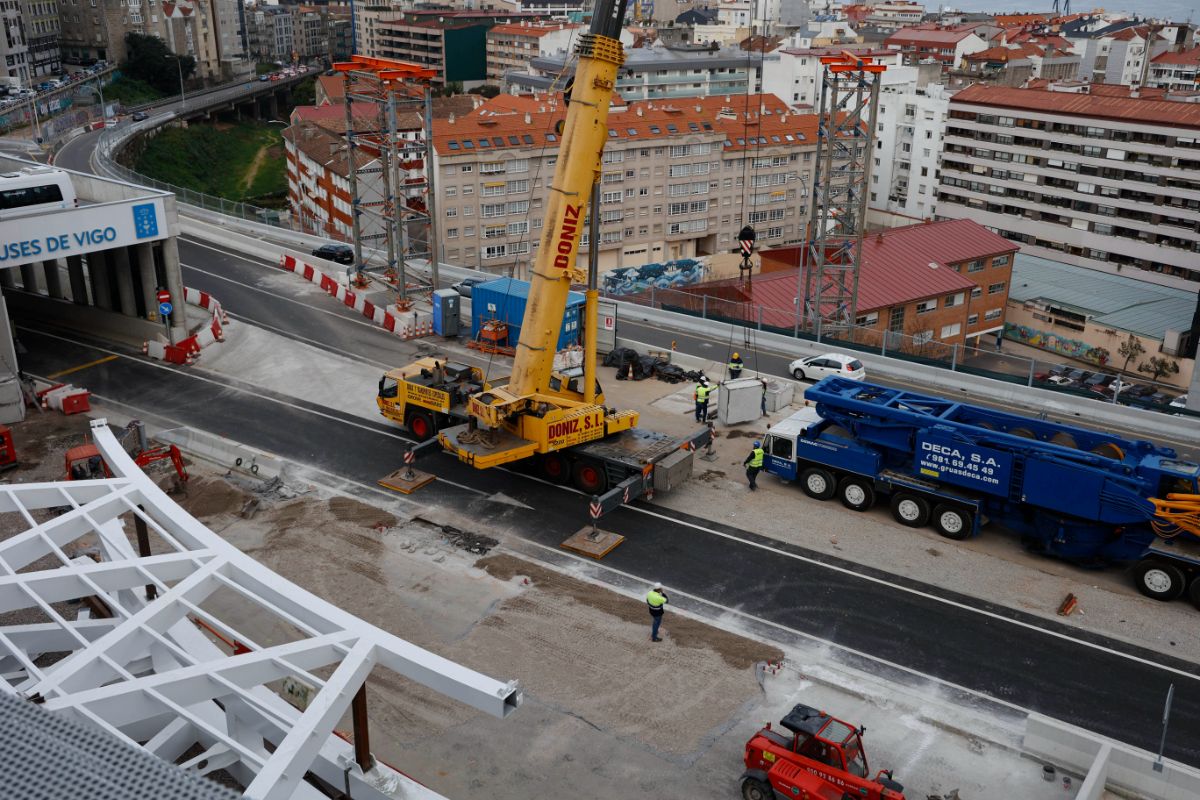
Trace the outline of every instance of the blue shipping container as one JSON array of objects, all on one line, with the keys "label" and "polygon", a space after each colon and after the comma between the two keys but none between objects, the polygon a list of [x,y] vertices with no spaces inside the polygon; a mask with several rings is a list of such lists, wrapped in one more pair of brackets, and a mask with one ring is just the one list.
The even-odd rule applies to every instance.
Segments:
[{"label": "blue shipping container", "polygon": [[[529,282],[508,278],[501,278],[473,286],[471,296],[471,338],[476,341],[484,322],[494,319],[508,324],[508,346],[515,347],[519,337],[529,293]],[[583,294],[570,291],[557,347],[559,351],[573,344],[581,344],[582,328],[586,298]]]}]

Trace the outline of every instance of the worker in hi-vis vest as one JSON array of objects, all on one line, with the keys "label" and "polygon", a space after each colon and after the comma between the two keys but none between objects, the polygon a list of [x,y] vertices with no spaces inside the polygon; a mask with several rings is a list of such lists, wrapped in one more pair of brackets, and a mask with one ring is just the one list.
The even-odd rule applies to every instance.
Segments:
[{"label": "worker in hi-vis vest", "polygon": [[668,601],[668,597],[663,591],[661,582],[656,582],[646,596],[646,600],[652,620],[651,642],[662,642],[658,635],[664,612],[664,608]]},{"label": "worker in hi-vis vest", "polygon": [[697,383],[694,391],[695,407],[695,420],[698,422],[705,422],[708,418],[708,406],[710,394],[716,390],[708,384],[708,380],[705,376],[701,375]]},{"label": "worker in hi-vis vest", "polygon": [[746,466],[746,475],[751,491],[756,490],[756,477],[758,473],[762,469],[765,453],[761,446],[761,442],[757,440],[753,443],[753,448],[744,461],[744,466]]},{"label": "worker in hi-vis vest", "polygon": [[744,363],[739,354],[736,352],[732,354],[728,367],[731,379],[738,379],[744,367]]}]

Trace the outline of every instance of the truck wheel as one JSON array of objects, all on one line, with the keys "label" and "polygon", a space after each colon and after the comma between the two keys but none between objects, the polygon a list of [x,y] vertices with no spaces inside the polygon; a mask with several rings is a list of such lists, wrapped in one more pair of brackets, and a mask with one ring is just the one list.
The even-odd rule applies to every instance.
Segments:
[{"label": "truck wheel", "polygon": [[564,485],[570,477],[571,472],[569,461],[560,453],[552,452],[541,455],[539,462],[539,471],[546,480],[556,485]]},{"label": "truck wheel", "polygon": [[932,519],[935,530],[943,537],[954,540],[964,540],[970,537],[973,527],[973,517],[963,509],[959,507],[947,504],[939,504],[934,508]]},{"label": "truck wheel", "polygon": [[1200,611],[1200,574],[1192,579],[1188,592],[1189,599],[1196,608]]},{"label": "truck wheel", "polygon": [[586,460],[581,460],[574,465],[572,472],[573,483],[577,489],[588,494],[600,494],[607,490],[608,486],[607,476],[602,466],[594,462]]},{"label": "truck wheel", "polygon": [[771,787],[767,784],[755,778],[747,778],[742,784],[742,796],[744,800],[773,800],[774,793]]},{"label": "truck wheel", "polygon": [[832,475],[824,469],[813,467],[803,471],[800,477],[801,487],[805,494],[815,499],[826,500],[832,498],[836,491],[836,485]]},{"label": "truck wheel", "polygon": [[930,508],[928,501],[918,495],[904,492],[893,495],[891,502],[891,511],[895,520],[906,526],[917,528],[925,526],[929,522]]},{"label": "truck wheel", "polygon": [[875,494],[870,482],[866,479],[854,476],[847,476],[839,483],[838,494],[841,502],[846,508],[857,511],[866,511],[874,505]]},{"label": "truck wheel", "polygon": [[1184,575],[1178,567],[1163,561],[1147,560],[1136,563],[1133,571],[1137,589],[1145,596],[1162,601],[1171,601],[1182,595],[1185,587]]},{"label": "truck wheel", "polygon": [[435,432],[435,427],[432,417],[427,413],[423,411],[414,411],[409,414],[407,425],[408,431],[417,441],[422,442],[430,438]]}]

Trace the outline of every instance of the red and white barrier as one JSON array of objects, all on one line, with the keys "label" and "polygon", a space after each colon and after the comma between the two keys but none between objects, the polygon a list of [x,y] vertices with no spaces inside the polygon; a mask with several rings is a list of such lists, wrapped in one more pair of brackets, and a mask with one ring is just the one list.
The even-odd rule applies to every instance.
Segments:
[{"label": "red and white barrier", "polygon": [[412,311],[400,313],[393,312],[368,300],[312,266],[297,259],[293,256],[283,256],[280,261],[280,267],[296,274],[313,283],[348,307],[353,308],[375,324],[405,339],[431,335],[433,331],[431,314],[421,311]]},{"label": "red and white barrier", "polygon": [[143,346],[143,353],[154,359],[182,365],[192,365],[203,348],[215,343],[224,341],[223,329],[228,323],[228,318],[221,305],[211,294],[196,289],[184,287],[184,302],[212,312],[209,320],[190,336],[172,345],[161,341],[146,341]]},{"label": "red and white barrier", "polygon": [[68,384],[52,384],[46,388],[38,390],[36,394],[40,400],[42,408],[57,410],[66,415],[85,412],[90,410],[90,391]]}]

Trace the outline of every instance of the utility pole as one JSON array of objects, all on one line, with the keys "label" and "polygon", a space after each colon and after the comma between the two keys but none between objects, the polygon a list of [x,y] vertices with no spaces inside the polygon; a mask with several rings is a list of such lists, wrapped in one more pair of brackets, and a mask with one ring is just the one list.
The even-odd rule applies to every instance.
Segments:
[{"label": "utility pole", "polygon": [[346,130],[347,156],[347,174],[351,198],[351,214],[355,277],[356,283],[363,279],[363,263],[360,224],[360,200],[358,188],[356,150],[352,106],[351,85],[354,77],[346,71],[343,75],[344,87],[344,106]]},{"label": "utility pole", "polygon": [[429,236],[428,248],[430,261],[432,289],[439,289],[439,266],[442,250],[438,232],[438,221],[436,197],[436,190],[432,114],[432,89],[427,83],[424,90],[425,109],[424,118],[424,132],[425,146],[424,169],[426,177],[426,204],[429,220],[428,226]]}]

